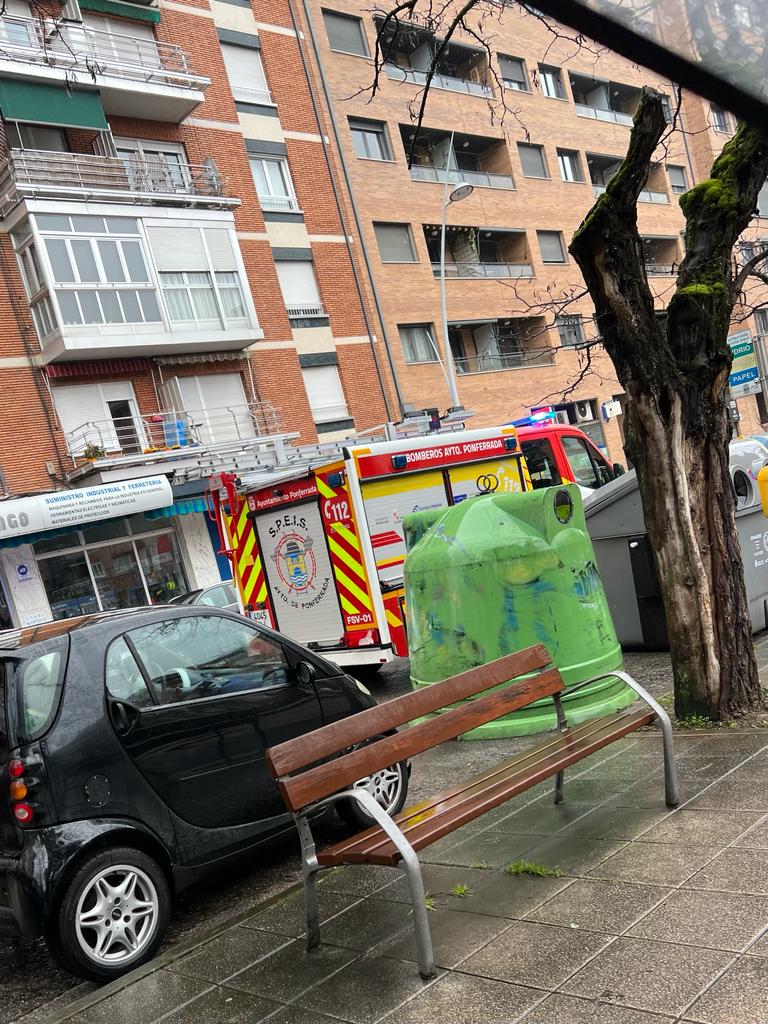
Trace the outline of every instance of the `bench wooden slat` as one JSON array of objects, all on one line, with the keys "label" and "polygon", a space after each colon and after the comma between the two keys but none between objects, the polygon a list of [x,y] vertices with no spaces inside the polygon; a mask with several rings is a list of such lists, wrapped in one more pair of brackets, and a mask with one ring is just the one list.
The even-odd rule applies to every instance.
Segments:
[{"label": "bench wooden slat", "polygon": [[551,665],[551,658],[544,645],[536,645],[456,675],[446,680],[420,689],[318,729],[310,733],[271,747],[266,752],[266,762],[273,778],[283,777],[376,735],[381,735],[409,722],[508,681]]},{"label": "bench wooden slat", "polygon": [[[534,749],[531,753],[542,755],[538,760],[521,768],[518,757],[500,768],[470,780],[469,789],[475,789],[468,799],[462,799],[463,791],[455,787],[433,797],[428,801],[397,816],[395,820],[414,849],[418,851],[565,768],[641,727],[652,723],[656,717],[653,711],[638,711],[597,719],[559,735],[556,740]],[[374,828],[352,838],[355,842],[343,841],[318,853],[318,862],[325,867],[348,863],[365,863],[397,865],[402,855],[380,829]]]},{"label": "bench wooden slat", "polygon": [[[412,822],[418,822],[432,816],[437,806],[460,801],[481,792],[512,774],[521,772],[534,766],[549,754],[555,753],[567,745],[584,739],[605,728],[605,719],[616,720],[614,715],[591,719],[569,729],[567,733],[550,733],[541,744],[528,748],[510,759],[502,762],[480,774],[465,780],[405,809],[395,817],[398,827],[406,834]],[[384,834],[379,826],[375,825],[333,845],[334,850],[341,852],[359,847],[367,849],[373,837],[383,838]]]},{"label": "bench wooden slat", "polygon": [[[424,751],[477,727],[528,705],[537,699],[560,692],[564,686],[559,670],[552,668],[535,676],[477,698],[394,735],[388,736],[333,760],[319,765],[297,776],[279,781],[278,786],[287,806],[295,811],[350,785],[359,779]],[[364,712],[348,721],[363,717]]]}]

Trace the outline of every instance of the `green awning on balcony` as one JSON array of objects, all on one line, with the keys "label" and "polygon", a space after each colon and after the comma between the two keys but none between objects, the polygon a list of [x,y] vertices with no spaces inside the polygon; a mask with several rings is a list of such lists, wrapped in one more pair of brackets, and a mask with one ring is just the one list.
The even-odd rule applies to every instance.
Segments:
[{"label": "green awning on balcony", "polygon": [[155,8],[129,3],[123,3],[118,0],[80,0],[80,9],[100,12],[153,23],[159,23],[161,19],[160,11]]},{"label": "green awning on balcony", "polygon": [[99,93],[94,91],[69,91],[65,88],[48,84],[6,79],[0,81],[0,110],[6,120],[105,131],[110,130],[104,114]]}]

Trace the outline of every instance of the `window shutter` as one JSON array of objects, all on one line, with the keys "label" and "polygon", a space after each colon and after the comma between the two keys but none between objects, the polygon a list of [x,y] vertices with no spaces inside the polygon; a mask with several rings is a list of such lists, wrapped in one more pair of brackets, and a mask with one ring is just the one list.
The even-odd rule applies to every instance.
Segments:
[{"label": "window shutter", "polygon": [[347,412],[346,400],[336,365],[302,368],[302,373],[310,406],[313,412],[320,412],[321,416],[328,412],[328,418],[344,418]]},{"label": "window shutter", "polygon": [[147,230],[153,257],[157,269],[162,272],[174,272],[189,271],[196,272],[209,270],[200,229],[196,228],[159,227],[149,226]]},{"label": "window shutter", "polygon": [[559,232],[538,231],[537,233],[543,262],[548,263],[561,263],[565,262],[565,255],[561,236]]},{"label": "window shutter", "polygon": [[203,405],[205,409],[229,408],[238,408],[246,405],[246,399],[241,377],[239,373],[227,373],[223,374],[200,375],[197,379],[203,398]]},{"label": "window shutter", "polygon": [[404,224],[387,224],[379,223],[373,225],[382,262],[393,262],[397,263],[416,262],[413,246],[408,225]]},{"label": "window shutter", "polygon": [[257,50],[222,43],[221,50],[233,95],[238,100],[255,103],[271,103],[272,99],[266,80],[260,55]]},{"label": "window shutter", "polygon": [[307,306],[320,305],[321,301],[312,265],[310,261],[276,261],[275,265],[281,289],[286,306]]},{"label": "window shutter", "polygon": [[205,229],[205,237],[213,269],[217,271],[235,271],[237,268],[229,231],[225,229],[210,229]]},{"label": "window shutter", "polygon": [[58,387],[53,388],[52,393],[55,406],[65,436],[90,421],[100,421],[106,418],[106,414],[99,391],[98,384]]},{"label": "window shutter", "polygon": [[528,83],[525,71],[524,63],[521,59],[500,55],[498,59],[503,80],[504,79],[515,84],[520,91],[528,91]]},{"label": "window shutter", "polygon": [[518,148],[523,171],[526,176],[543,178],[548,176],[542,146],[518,143]]},{"label": "window shutter", "polygon": [[367,48],[360,19],[355,17],[328,11],[323,11],[323,17],[329,41],[332,49],[338,51],[364,56],[367,56]]}]

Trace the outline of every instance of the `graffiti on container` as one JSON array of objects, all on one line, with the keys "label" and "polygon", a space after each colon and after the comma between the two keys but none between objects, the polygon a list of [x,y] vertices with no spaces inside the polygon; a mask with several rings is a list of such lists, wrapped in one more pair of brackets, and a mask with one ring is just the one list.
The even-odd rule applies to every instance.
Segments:
[{"label": "graffiti on container", "polygon": [[574,570],[574,586],[577,596],[581,598],[592,598],[601,590],[601,581],[594,562],[589,562],[582,568]]}]

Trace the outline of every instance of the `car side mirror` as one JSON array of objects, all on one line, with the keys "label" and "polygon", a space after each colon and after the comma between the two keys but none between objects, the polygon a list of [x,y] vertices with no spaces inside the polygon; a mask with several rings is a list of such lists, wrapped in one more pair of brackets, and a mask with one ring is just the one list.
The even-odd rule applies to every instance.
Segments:
[{"label": "car side mirror", "polygon": [[613,464],[613,469],[615,476],[619,476],[624,475],[626,471],[624,466],[617,462]]},{"label": "car side mirror", "polygon": [[301,661],[297,663],[295,671],[297,680],[301,685],[309,685],[315,682],[316,676],[316,671],[314,665],[306,661]]}]

